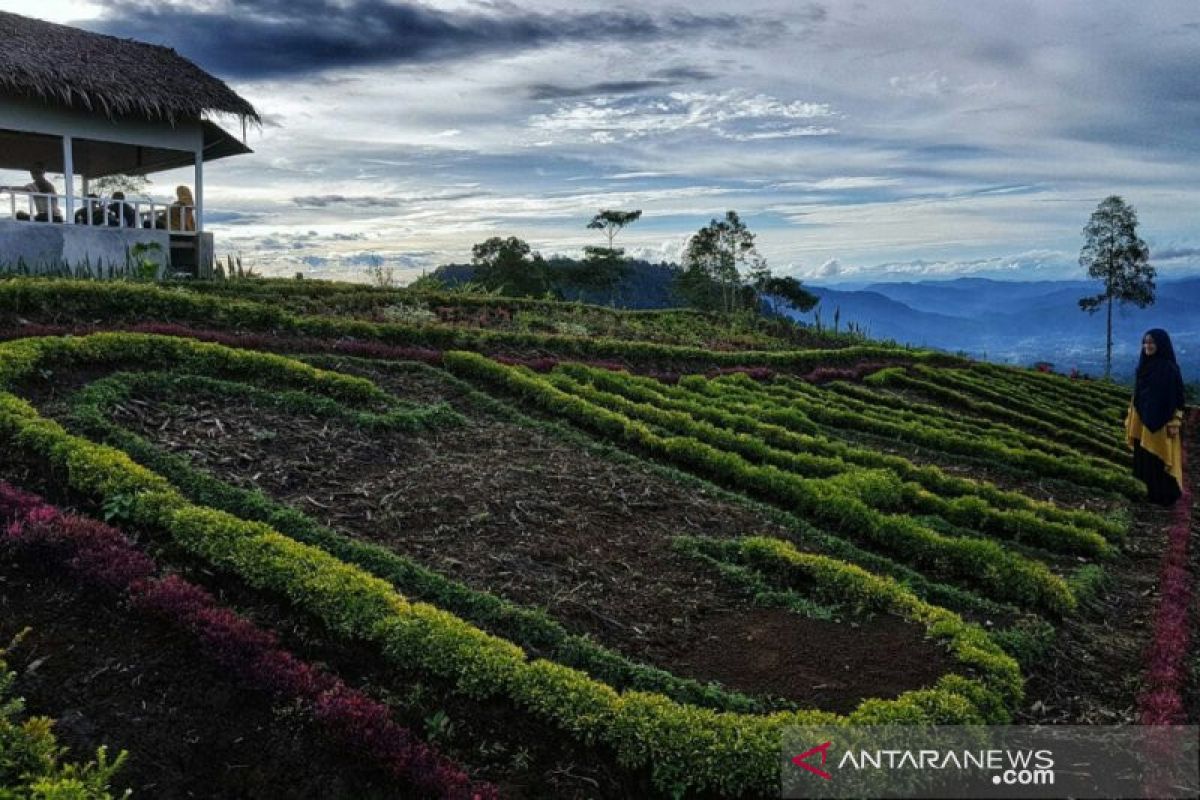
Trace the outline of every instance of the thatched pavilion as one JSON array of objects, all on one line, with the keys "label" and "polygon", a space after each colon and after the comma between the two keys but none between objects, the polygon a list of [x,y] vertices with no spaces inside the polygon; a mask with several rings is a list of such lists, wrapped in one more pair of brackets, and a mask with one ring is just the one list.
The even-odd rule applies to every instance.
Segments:
[{"label": "thatched pavilion", "polygon": [[[175,269],[195,266],[202,275],[211,261],[212,239],[204,228],[204,163],[251,151],[244,144],[246,122],[260,122],[256,110],[224,83],[169,48],[100,34],[0,11],[0,168],[28,171],[40,162],[47,172],[63,174],[63,191],[52,196],[5,188],[0,194],[0,266],[22,261],[36,270],[39,265],[126,264],[128,251],[136,244],[156,243]],[[144,175],[187,166],[194,167],[193,204],[169,209],[173,199],[128,198],[129,210],[107,198],[87,200],[89,180],[119,174]],[[241,140],[230,134],[207,118],[213,113],[230,115],[241,122]]]}]

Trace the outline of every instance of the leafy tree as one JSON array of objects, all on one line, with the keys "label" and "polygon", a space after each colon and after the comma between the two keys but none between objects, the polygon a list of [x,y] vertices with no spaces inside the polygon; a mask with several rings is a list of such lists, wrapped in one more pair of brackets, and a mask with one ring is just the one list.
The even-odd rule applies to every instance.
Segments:
[{"label": "leafy tree", "polygon": [[819,298],[803,288],[802,283],[794,277],[788,276],[772,276],[768,274],[759,293],[772,298],[773,311],[778,314],[780,301],[784,305],[802,313],[810,311],[818,303]]},{"label": "leafy tree", "polygon": [[643,211],[600,210],[588,224],[587,229],[602,230],[608,242],[607,247],[585,246],[584,268],[574,275],[579,288],[586,290],[610,292],[610,303],[615,304],[617,289],[630,271],[628,261],[624,256],[624,249],[614,248],[614,239],[621,230],[641,217]]},{"label": "leafy tree", "polygon": [[602,210],[588,223],[587,228],[603,230],[608,240],[608,250],[612,250],[615,237],[625,226],[638,220],[642,214],[641,210],[630,211],[610,210]]},{"label": "leafy tree", "polygon": [[528,244],[519,238],[510,236],[506,238],[493,237],[473,246],[472,250],[475,279],[489,290],[497,290],[506,295],[515,296],[542,296],[549,290],[549,277],[546,264],[540,253],[532,252]]},{"label": "leafy tree", "polygon": [[683,257],[684,271],[679,281],[678,290],[691,303],[697,307],[731,312],[740,308],[753,308],[757,301],[756,292],[746,292],[741,273],[743,267],[752,276],[764,274],[765,261],[757,252],[754,241],[755,236],[740,219],[736,211],[730,210],[722,220],[714,219],[689,239]]},{"label": "leafy tree", "polygon": [[1142,308],[1154,302],[1156,270],[1149,264],[1149,250],[1144,241],[1137,236],[1137,212],[1119,196],[1113,195],[1103,200],[1092,214],[1084,230],[1085,242],[1079,256],[1079,264],[1087,269],[1089,277],[1103,281],[1104,289],[1100,294],[1078,300],[1081,309],[1093,315],[1103,305],[1107,312],[1107,328],[1105,378],[1111,376],[1112,346],[1112,312],[1114,300],[1117,304],[1131,303]]}]

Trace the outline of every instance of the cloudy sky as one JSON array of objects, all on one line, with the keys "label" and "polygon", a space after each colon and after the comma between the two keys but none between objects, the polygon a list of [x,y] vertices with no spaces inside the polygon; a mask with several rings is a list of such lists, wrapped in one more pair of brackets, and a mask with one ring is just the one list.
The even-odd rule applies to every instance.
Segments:
[{"label": "cloudy sky", "polygon": [[[471,244],[493,235],[518,235],[542,252],[574,255],[600,238],[584,226],[600,208],[643,209],[643,217],[617,240],[636,256],[676,260],[688,236],[715,216],[735,208],[758,235],[759,248],[776,271],[824,282],[975,275],[1018,278],[1079,277],[1080,232],[1098,201],[1115,192],[1134,205],[1161,276],[1200,272],[1200,5],[1194,0],[1110,0],[818,2],[696,0],[622,5],[583,0],[404,2],[400,0],[0,0],[4,9],[170,46],[225,80],[259,109],[265,124],[248,138],[256,154],[216,163],[206,172],[208,220],[223,246],[272,271],[362,275],[368,263],[392,265],[405,277],[441,263],[469,260]],[[190,175],[155,177],[159,194]]]}]

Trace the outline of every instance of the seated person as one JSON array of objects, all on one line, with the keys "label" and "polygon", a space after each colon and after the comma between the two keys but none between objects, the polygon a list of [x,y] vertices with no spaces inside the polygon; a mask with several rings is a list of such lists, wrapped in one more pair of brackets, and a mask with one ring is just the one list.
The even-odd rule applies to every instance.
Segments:
[{"label": "seated person", "polygon": [[[34,220],[42,222],[49,221],[52,217],[55,222],[63,222],[63,218],[59,210],[55,187],[45,176],[45,168],[43,162],[37,162],[30,171],[31,183],[21,186],[0,186],[0,190],[6,190],[14,192],[24,192],[30,194],[35,210]],[[17,211],[16,219],[26,221],[30,219],[29,214],[24,211]],[[52,195],[47,197],[38,195]]]},{"label": "seated person", "polygon": [[108,205],[107,214],[107,226],[133,228],[138,227],[135,207],[125,201],[125,194],[121,191],[115,191],[112,195],[112,202]]},{"label": "seated person", "polygon": [[99,200],[99,196],[94,193],[89,193],[83,200],[83,207],[79,209],[75,212],[74,220],[75,224],[105,225],[105,215],[104,206]]},{"label": "seated person", "polygon": [[[176,199],[165,213],[160,215],[157,227],[167,227],[172,231],[196,231],[194,208],[195,203],[190,189],[186,186],[181,185],[176,188]],[[169,220],[169,226],[165,223]]]}]

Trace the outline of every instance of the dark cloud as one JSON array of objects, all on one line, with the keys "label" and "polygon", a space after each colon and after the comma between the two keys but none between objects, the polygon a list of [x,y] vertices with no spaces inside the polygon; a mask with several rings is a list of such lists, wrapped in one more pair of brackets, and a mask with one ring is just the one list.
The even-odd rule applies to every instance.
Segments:
[{"label": "dark cloud", "polygon": [[561,85],[543,83],[530,85],[526,90],[528,98],[536,100],[549,100],[574,97],[616,94],[629,94],[651,89],[658,89],[669,86],[677,85],[678,81],[662,80],[643,80],[639,81],[627,81],[605,82],[570,87]]},{"label": "dark cloud", "polygon": [[232,0],[221,13],[153,0],[111,0],[101,18],[81,22],[80,26],[114,35],[169,45],[217,74],[239,78],[260,78],[317,72],[330,68],[430,62],[529,49],[567,41],[627,41],[672,40],[713,32],[723,37],[781,35],[786,29],[785,22],[735,14],[699,15],[682,10],[652,15],[624,9],[601,12],[541,14],[510,4],[488,4],[486,12],[443,11],[412,3],[393,3],[386,0]]},{"label": "dark cloud", "polygon": [[655,71],[652,75],[652,77],[678,82],[695,81],[706,81],[711,80],[718,76],[713,72],[696,67],[673,67]]},{"label": "dark cloud", "polygon": [[661,89],[686,83],[712,80],[716,75],[708,71],[694,67],[674,67],[654,71],[647,78],[639,80],[609,81],[573,86],[559,84],[543,83],[532,84],[526,87],[526,94],[531,100],[551,100],[584,96],[623,94],[630,94],[653,89]]},{"label": "dark cloud", "polygon": [[283,233],[270,234],[258,240],[257,245],[260,249],[277,251],[286,250],[301,250],[327,242],[338,242],[361,241],[369,238],[363,233],[346,233],[336,232],[330,235],[324,236],[312,230],[305,232],[283,234]]},{"label": "dark cloud", "polygon": [[350,197],[334,194],[327,195],[300,196],[292,198],[294,203],[302,207],[314,208],[324,208],[337,205],[376,208],[395,208],[407,202],[397,198],[365,196],[354,196]]}]

